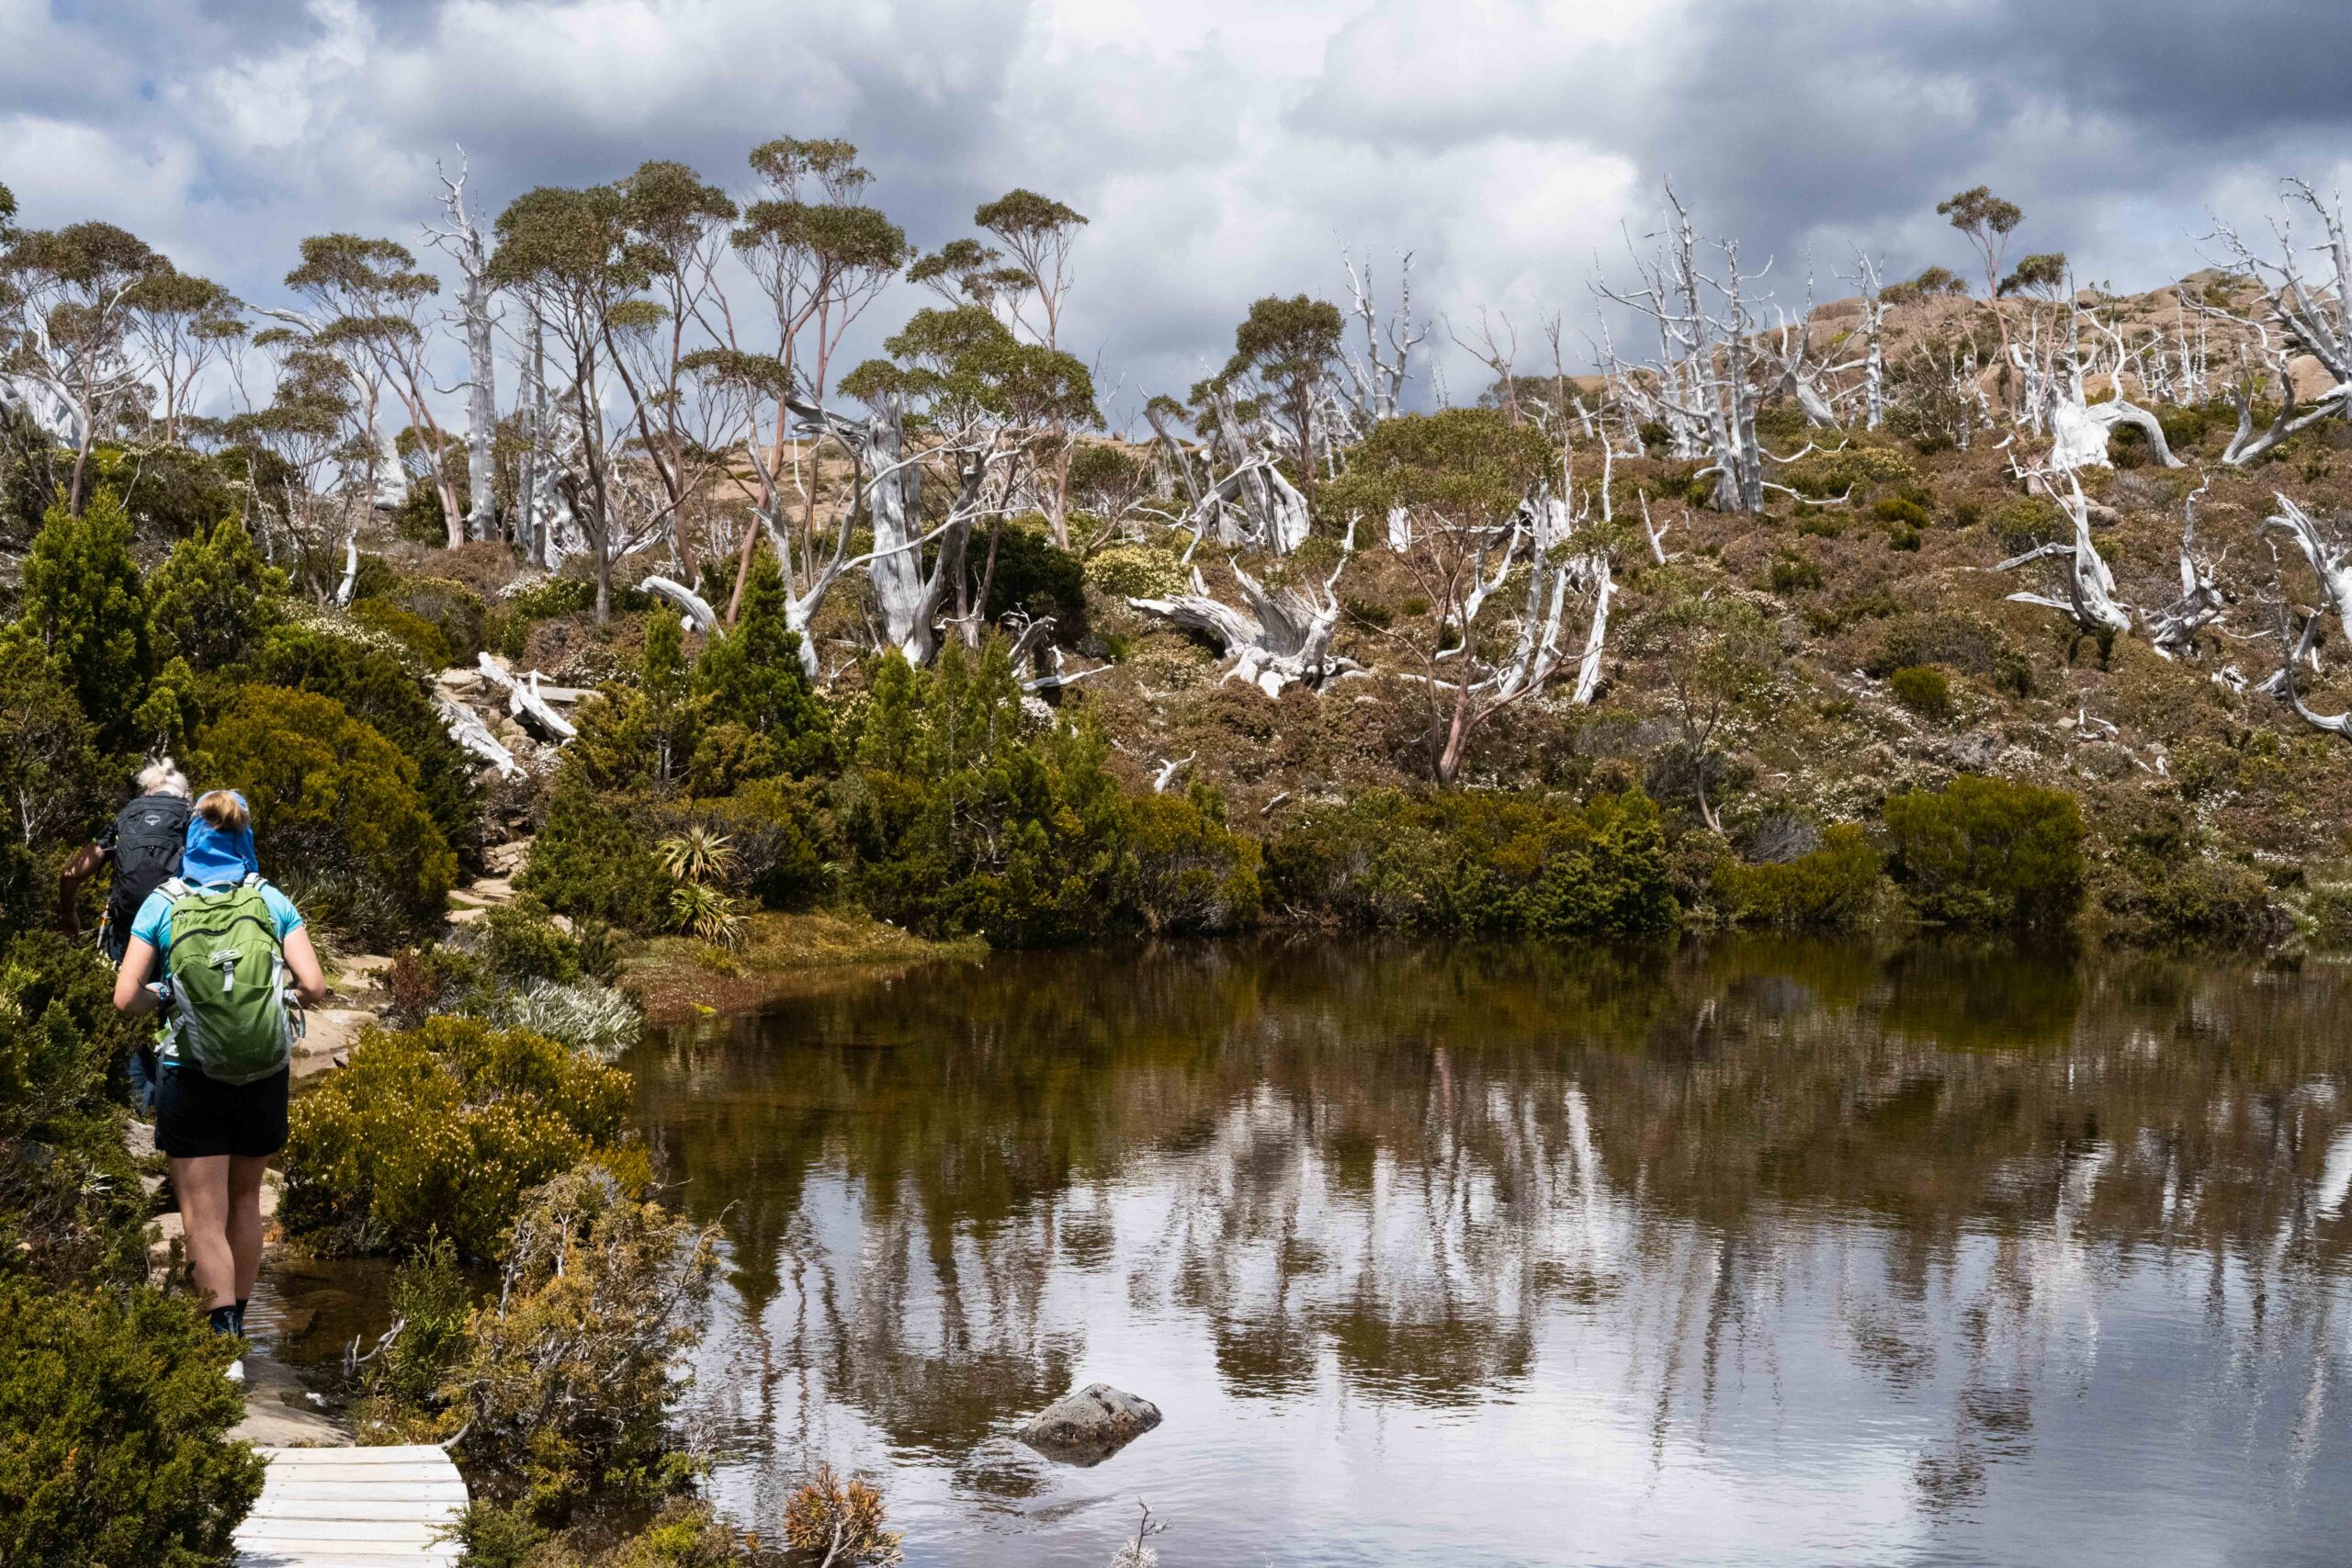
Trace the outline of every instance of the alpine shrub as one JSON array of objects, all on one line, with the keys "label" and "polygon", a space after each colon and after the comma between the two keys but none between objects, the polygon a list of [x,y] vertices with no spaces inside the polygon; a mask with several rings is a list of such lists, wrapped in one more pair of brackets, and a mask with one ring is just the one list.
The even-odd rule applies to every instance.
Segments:
[{"label": "alpine shrub", "polygon": [[1727,861],[1719,865],[1714,879],[1715,893],[1728,919],[1787,928],[1850,925],[1865,912],[1881,874],[1882,858],[1860,827],[1853,824],[1834,824],[1822,832],[1819,847],[1789,861],[1774,863],[1744,863]]},{"label": "alpine shrub", "polygon": [[1995,778],[1962,776],[1939,792],[1917,791],[1889,797],[1883,811],[1894,852],[1894,875],[1923,917],[1948,925],[1978,929],[2062,924],[2079,908],[2084,886],[2083,827],[2078,803],[2068,792]]}]

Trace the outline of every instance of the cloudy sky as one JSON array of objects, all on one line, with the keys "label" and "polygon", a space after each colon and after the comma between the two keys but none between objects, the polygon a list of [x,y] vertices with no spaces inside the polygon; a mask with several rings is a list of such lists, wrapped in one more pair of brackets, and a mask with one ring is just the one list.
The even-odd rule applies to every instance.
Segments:
[{"label": "cloudy sky", "polygon": [[[1931,209],[1954,189],[1986,181],[2027,209],[2023,247],[2069,251],[2083,278],[2145,288],[2197,265],[2208,211],[2258,224],[2278,174],[2333,179],[2346,122],[2352,10],[2274,0],[0,0],[0,173],[34,226],[99,216],[129,226],[191,269],[268,302],[301,234],[340,229],[413,240],[432,204],[434,166],[462,145],[492,207],[533,185],[611,179],[649,157],[682,158],[729,186],[746,186],[745,151],[774,135],[848,136],[878,178],[871,195],[927,246],[967,231],[972,206],[1017,184],[1056,195],[1090,216],[1065,344],[1097,360],[1116,407],[1184,386],[1224,354],[1249,299],[1273,291],[1343,297],[1340,245],[1383,259],[1412,250],[1418,304],[1471,336],[1481,307],[1510,315],[1532,360],[1544,310],[1589,319],[1594,269],[1619,269],[1670,174],[1709,231],[1738,235],[1790,302],[1803,297],[1808,254],[1827,298],[1856,242],[1883,254],[1890,276],[1968,256]],[[1476,395],[1474,365],[1450,349],[1439,368],[1455,397]],[[922,298],[905,288],[876,308],[887,328]]]}]

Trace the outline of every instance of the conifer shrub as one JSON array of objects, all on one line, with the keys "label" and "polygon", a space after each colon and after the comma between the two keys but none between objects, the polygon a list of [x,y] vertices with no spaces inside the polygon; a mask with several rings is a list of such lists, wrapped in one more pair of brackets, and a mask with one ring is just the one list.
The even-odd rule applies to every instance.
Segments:
[{"label": "conifer shrub", "polygon": [[519,903],[492,907],[484,920],[482,954],[492,973],[503,980],[517,982],[542,980],[567,982],[581,978],[582,971],[579,944],[571,935],[537,911]]},{"label": "conifer shrub", "polygon": [[[995,558],[984,614],[990,624],[999,624],[1008,613],[1018,612],[1033,618],[1054,618],[1057,640],[1068,646],[1082,638],[1086,632],[1085,574],[1078,556],[1053,544],[1043,515],[1028,514],[1007,522],[994,536]],[[989,543],[984,536],[971,542],[972,571],[984,571]]]},{"label": "conifer shrub", "polygon": [[1749,864],[1727,860],[1718,864],[1713,889],[1727,919],[1787,928],[1849,926],[1866,913],[1882,872],[1882,858],[1860,826],[1835,823],[1822,831],[1818,847],[1785,862]]},{"label": "conifer shrub", "polygon": [[893,653],[877,669],[855,743],[854,771],[844,784],[840,829],[853,856],[849,888],[867,909],[928,936],[979,934],[1001,945],[1048,945],[1097,939],[1120,913],[1123,805],[1118,786],[1102,766],[1107,746],[1091,726],[1057,723],[1033,730],[1001,640],[976,655],[951,645],[933,671],[916,671]]},{"label": "conifer shrub", "polygon": [[385,941],[438,917],[457,870],[456,856],[423,800],[416,762],[333,698],[276,687],[248,685],[198,739],[197,775],[242,792],[253,809],[255,839],[266,855],[272,878],[292,892],[300,883],[317,906],[304,908],[309,918],[370,941]]},{"label": "conifer shrub", "polygon": [[478,793],[477,765],[449,736],[424,682],[395,653],[315,625],[286,624],[268,628],[250,666],[254,678],[275,686],[293,688],[334,700],[353,717],[369,725],[414,763],[417,791],[447,842],[454,846],[466,837]]},{"label": "conifer shrub", "polygon": [[129,750],[137,739],[133,720],[154,670],[145,584],[130,552],[131,522],[114,491],[100,488],[75,517],[61,500],[50,508],[22,569],[20,631],[43,655],[106,748]]},{"label": "conifer shrub", "polygon": [[711,829],[727,836],[734,853],[725,885],[773,909],[802,909],[824,897],[832,887],[832,863],[841,852],[836,828],[821,790],[811,783],[784,778],[762,778],[743,784],[731,795],[696,800],[696,809]]},{"label": "conifer shrub", "polygon": [[663,929],[671,881],[654,853],[654,835],[639,816],[605,803],[577,778],[568,777],[559,782],[547,820],[534,842],[531,855],[516,882],[517,888],[551,911],[580,920],[596,920],[641,935]]},{"label": "conifer shrub", "polygon": [[227,1439],[244,1412],[241,1389],[222,1376],[235,1342],[215,1335],[191,1303],[140,1286],[126,1292],[83,1284],[53,1289],[0,1273],[0,1563],[104,1568],[216,1568],[232,1559],[232,1533],[260,1494],[264,1466],[249,1447]]},{"label": "conifer shrub", "polygon": [[1254,923],[1261,908],[1260,849],[1256,841],[1233,834],[1225,823],[1222,801],[1210,791],[1199,790],[1188,795],[1145,794],[1127,796],[1122,833],[1133,869],[1132,902],[1143,926],[1156,933],[1216,933],[1241,930]]},{"label": "conifer shrub", "polygon": [[439,671],[456,661],[457,652],[437,625],[389,597],[357,599],[348,609],[352,620],[388,637],[410,653],[425,670]]},{"label": "conifer shrub", "polygon": [[45,920],[53,905],[54,884],[37,873],[37,861],[74,841],[81,841],[117,803],[121,773],[100,755],[97,735],[83,716],[70,685],[35,641],[0,628],[0,785],[16,814],[11,831],[0,837],[0,933]]},{"label": "conifer shrub", "polygon": [[525,582],[502,597],[500,604],[504,609],[528,622],[587,613],[594,607],[594,583],[584,578],[549,576]]},{"label": "conifer shrub", "polygon": [[235,517],[225,517],[208,529],[200,528],[175,547],[149,583],[151,637],[158,662],[185,658],[195,670],[215,670],[243,660],[254,650],[263,634],[278,620],[286,575],[266,564],[244,526]]},{"label": "conifer shrub", "polygon": [[1668,887],[1668,855],[1657,807],[1638,789],[1577,805],[1557,796],[1367,791],[1343,805],[1310,808],[1266,848],[1267,881],[1275,902],[1349,926],[1533,937],[1652,935],[1671,929],[1679,915]]},{"label": "conifer shrub", "polygon": [[2071,919],[2080,906],[2084,888],[2083,825],[2077,799],[2065,791],[2000,779],[1962,775],[1939,791],[1917,791],[1889,796],[1883,811],[1894,851],[1894,874],[1920,914],[1928,920],[1966,929],[2056,926]]},{"label": "conifer shrub", "polygon": [[695,689],[704,703],[707,722],[733,724],[771,743],[785,770],[800,776],[818,771],[830,761],[832,747],[831,714],[816,695],[800,661],[800,638],[786,624],[786,591],[775,558],[763,548],[756,557],[733,627],[706,644],[695,670]]},{"label": "conifer shrub", "polygon": [[1950,717],[1953,706],[1949,679],[1943,671],[1932,665],[1911,665],[1895,670],[1889,678],[1889,684],[1894,697],[1904,707],[1924,717],[1939,720]]},{"label": "conifer shrub", "polygon": [[329,1249],[361,1252],[410,1251],[445,1235],[462,1258],[498,1258],[526,1190],[594,1156],[642,1181],[645,1156],[627,1140],[628,1075],[537,1033],[496,1028],[482,1020],[443,1016],[403,1031],[369,1032],[352,1049],[347,1066],[297,1100],[292,1109],[283,1213],[288,1228]]}]

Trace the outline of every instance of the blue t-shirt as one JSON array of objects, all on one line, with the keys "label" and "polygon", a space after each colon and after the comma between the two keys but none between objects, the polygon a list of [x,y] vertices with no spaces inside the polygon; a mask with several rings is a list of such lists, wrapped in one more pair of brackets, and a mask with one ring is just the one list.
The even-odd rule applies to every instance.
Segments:
[{"label": "blue t-shirt", "polygon": [[[160,887],[143,900],[131,925],[131,937],[150,942],[159,954],[168,952],[170,941],[172,897]],[[258,887],[272,916],[277,939],[282,943],[288,935],[305,925],[304,919],[290,900],[266,880]]]}]

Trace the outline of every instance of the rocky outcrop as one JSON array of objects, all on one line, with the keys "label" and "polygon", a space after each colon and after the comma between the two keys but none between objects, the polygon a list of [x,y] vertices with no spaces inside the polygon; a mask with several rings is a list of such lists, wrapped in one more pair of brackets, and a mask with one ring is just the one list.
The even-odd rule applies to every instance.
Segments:
[{"label": "rocky outcrop", "polygon": [[1097,1465],[1161,1422],[1160,1411],[1148,1401],[1098,1382],[1070,1394],[1043,1411],[1023,1427],[1018,1435],[1021,1441],[1049,1459],[1081,1467]]}]

